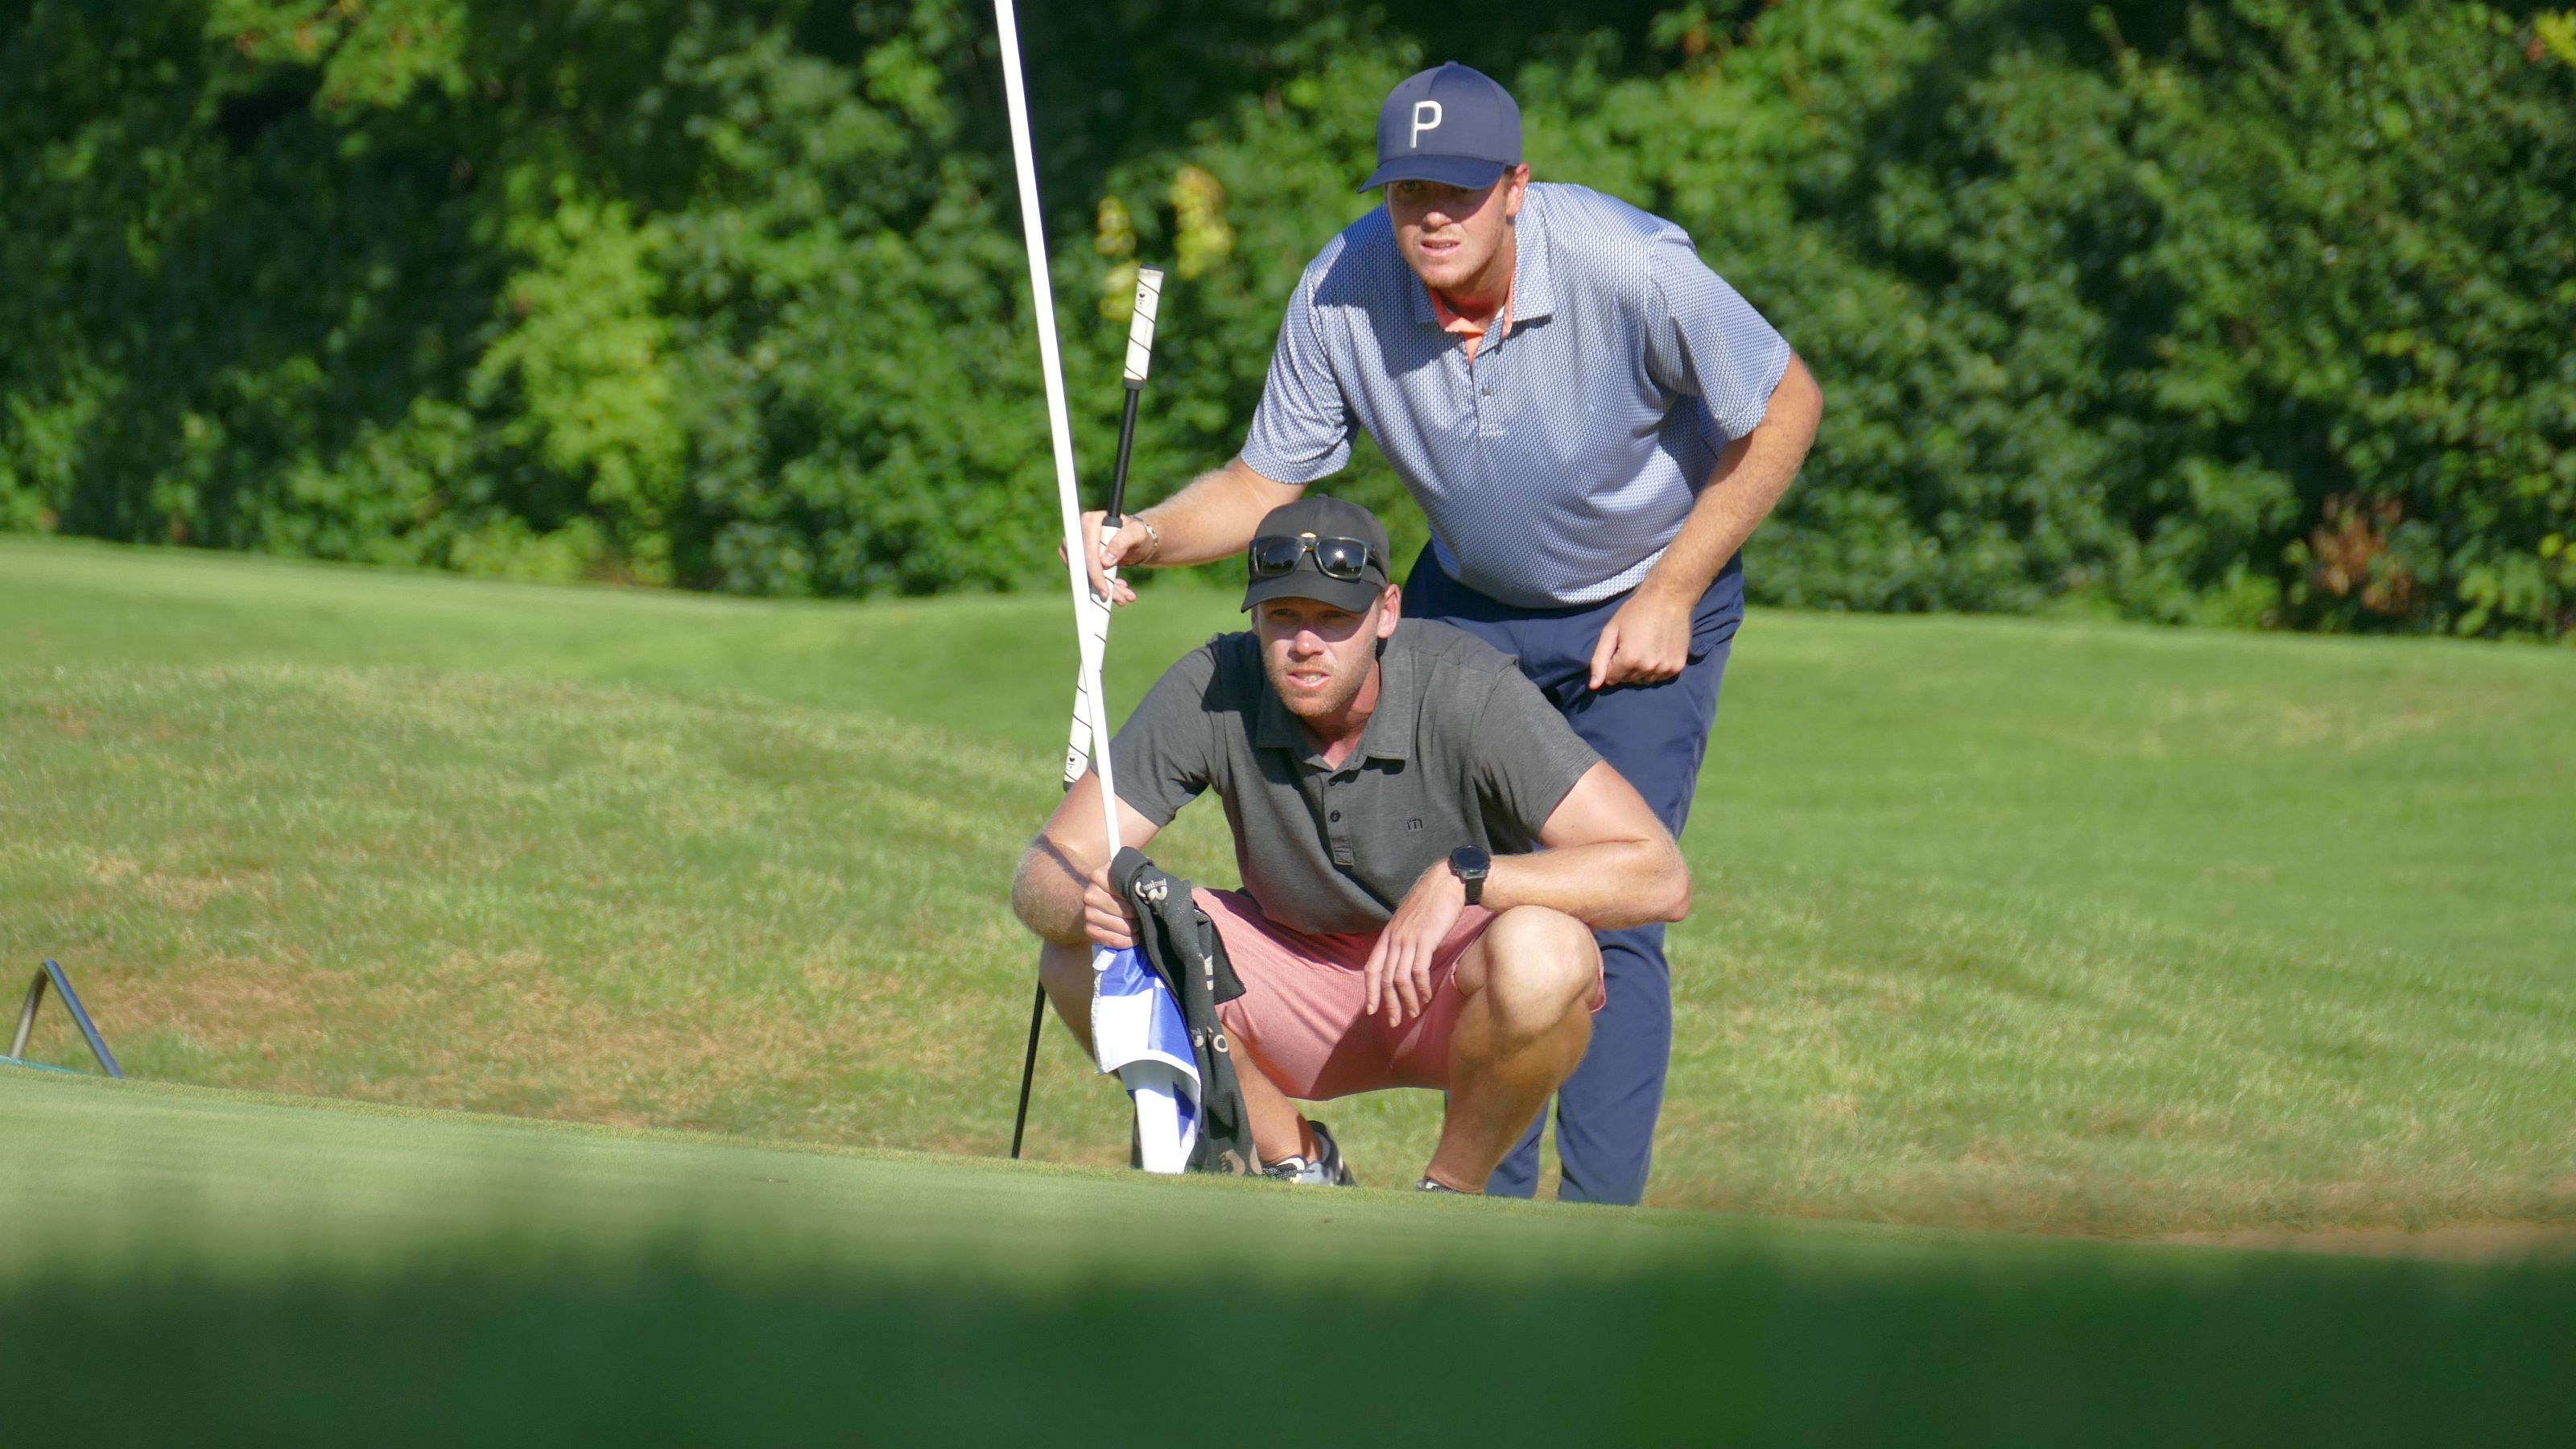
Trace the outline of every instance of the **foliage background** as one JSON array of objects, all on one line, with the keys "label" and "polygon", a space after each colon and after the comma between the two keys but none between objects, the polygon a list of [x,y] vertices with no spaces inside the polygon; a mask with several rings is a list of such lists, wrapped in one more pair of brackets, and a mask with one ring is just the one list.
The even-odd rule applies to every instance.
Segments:
[{"label": "foliage background", "polygon": [[[1769,601],[1864,609],[2047,610],[2326,629],[2576,636],[2576,19],[2529,5],[1999,0],[1455,6],[1114,0],[1024,11],[1058,294],[1088,469],[1106,472],[1122,299],[1139,259],[1175,270],[1137,470],[1149,499],[1239,446],[1287,286],[1313,248],[1371,202],[1352,193],[1384,88],[1421,64],[1458,57],[1507,81],[1524,104],[1535,170],[1617,193],[1687,225],[1712,263],[1780,324],[1827,387],[1829,420],[1807,477],[1754,546],[1751,586]],[[15,0],[0,25],[0,527],[545,577],[614,577],[758,594],[838,596],[1020,586],[1048,575],[1053,512],[990,15],[979,3],[649,0]],[[1366,451],[1344,490],[1419,522]]]}]

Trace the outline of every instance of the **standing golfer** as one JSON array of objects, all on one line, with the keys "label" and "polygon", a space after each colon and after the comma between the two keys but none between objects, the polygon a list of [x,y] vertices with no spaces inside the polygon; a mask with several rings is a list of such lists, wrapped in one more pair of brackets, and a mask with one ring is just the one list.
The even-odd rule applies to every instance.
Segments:
[{"label": "standing golfer", "polygon": [[[1603,993],[1596,931],[1679,919],[1688,906],[1688,872],[1668,832],[1639,794],[1580,739],[1502,653],[1452,625],[1402,619],[1383,529],[1363,507],[1320,495],[1278,508],[1258,523],[1247,552],[1249,632],[1219,636],[1173,665],[1112,742],[1122,842],[1141,848],[1192,798],[1214,789],[1231,826],[1243,890],[1197,892],[1246,991],[1221,1007],[1257,1150],[1271,1175],[1330,1185],[1351,1181],[1329,1134],[1290,1104],[1400,1085],[1447,1090],[1443,1134],[1418,1184],[1424,1190],[1477,1192],[1582,1058]],[[1042,939],[1041,980],[1059,1013],[1088,1047],[1093,978],[1087,945],[1133,945],[1134,923],[1112,887],[1097,773],[1075,785],[1029,849],[1013,887],[1014,910]]]},{"label": "standing golfer", "polygon": [[[1260,405],[1240,456],[1131,520],[1101,553],[1105,564],[1194,564],[1241,549],[1259,517],[1346,464],[1354,427],[1367,430],[1425,512],[1434,540],[1404,585],[1407,615],[1453,622],[1507,652],[1578,734],[1628,779],[1677,838],[1688,815],[1744,593],[1738,551],[1796,475],[1821,416],[1821,393],[1782,337],[1702,261],[1681,228],[1581,186],[1529,183],[1517,106],[1498,83],[1452,63],[1411,77],[1389,94],[1378,122],[1378,165],[1361,189],[1384,187],[1383,206],[1345,229],[1307,266],[1288,305]],[[1608,995],[1585,1060],[1559,1095],[1558,1142],[1567,1199],[1635,1203],[1643,1194],[1671,1047],[1671,995],[1661,924],[1623,923],[1600,933]],[[1539,1112],[1491,1185],[1524,1197],[1536,1188]]]}]

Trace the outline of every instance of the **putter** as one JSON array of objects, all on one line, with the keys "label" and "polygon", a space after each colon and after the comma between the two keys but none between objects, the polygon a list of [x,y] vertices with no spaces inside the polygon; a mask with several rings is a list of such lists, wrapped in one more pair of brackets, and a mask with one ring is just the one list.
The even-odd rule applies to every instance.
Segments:
[{"label": "putter", "polygon": [[[1123,507],[1141,391],[1148,375],[1164,273],[1156,267],[1140,268],[1131,319],[1125,365],[1122,415],[1109,495],[1098,535],[1099,546],[1106,546],[1123,525]],[[1088,766],[1091,750],[1095,700],[1089,675],[1079,675],[1062,786],[1068,791]],[[1019,1159],[1045,1007],[1043,984],[1035,988],[1009,1158]],[[1111,612],[1107,600],[1094,594],[1082,612],[1082,627],[1096,635],[1095,650],[1104,655]]]},{"label": "putter", "polygon": [[[1123,507],[1141,391],[1147,377],[1164,273],[1159,268],[1141,267],[1131,318],[1125,369],[1122,417],[1110,491],[1097,540],[1105,547],[1123,525]],[[1069,791],[1089,763],[1096,703],[1090,674],[1079,674],[1062,786]],[[1046,1001],[1042,983],[1034,994],[1010,1154],[1015,1161],[1020,1155]],[[1082,628],[1096,635],[1095,651],[1104,655],[1111,612],[1107,599],[1093,594],[1082,612]]]},{"label": "putter", "polygon": [[[1096,545],[1104,548],[1124,525],[1123,506],[1141,391],[1147,377],[1164,276],[1159,268],[1143,267],[1139,273],[1130,326],[1125,365],[1122,416],[1110,490]],[[1096,679],[1078,675],[1063,782],[1068,790],[1080,777],[1089,763]],[[1082,629],[1104,656],[1111,612],[1107,599],[1086,591],[1078,610]],[[1115,580],[1115,569],[1106,571]]]}]

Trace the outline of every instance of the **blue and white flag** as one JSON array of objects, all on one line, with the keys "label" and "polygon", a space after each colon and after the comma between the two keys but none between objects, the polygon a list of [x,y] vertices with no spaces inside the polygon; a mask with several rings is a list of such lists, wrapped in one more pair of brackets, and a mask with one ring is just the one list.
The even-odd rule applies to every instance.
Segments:
[{"label": "blue and white flag", "polygon": [[1133,1099],[1143,1169],[1159,1173],[1184,1172],[1199,1132],[1201,1085],[1196,1061],[1180,1006],[1166,983],[1134,948],[1114,950],[1094,947],[1095,994],[1092,1006],[1093,1039],[1101,1072],[1118,1074]]}]

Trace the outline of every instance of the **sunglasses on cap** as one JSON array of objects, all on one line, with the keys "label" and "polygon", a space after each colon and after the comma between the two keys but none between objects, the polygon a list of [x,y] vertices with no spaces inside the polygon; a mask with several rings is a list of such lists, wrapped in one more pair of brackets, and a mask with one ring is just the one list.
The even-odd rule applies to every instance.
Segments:
[{"label": "sunglasses on cap", "polygon": [[1305,553],[1313,552],[1319,571],[1327,578],[1345,581],[1358,581],[1373,559],[1373,549],[1368,541],[1344,537],[1320,537],[1312,533],[1255,537],[1246,553],[1249,572],[1253,580],[1277,579],[1294,571]]}]

